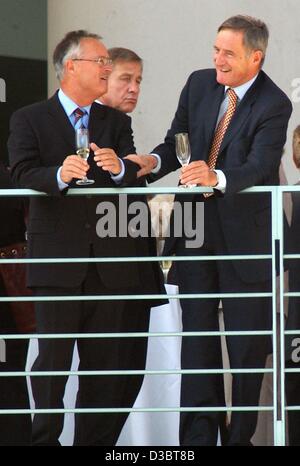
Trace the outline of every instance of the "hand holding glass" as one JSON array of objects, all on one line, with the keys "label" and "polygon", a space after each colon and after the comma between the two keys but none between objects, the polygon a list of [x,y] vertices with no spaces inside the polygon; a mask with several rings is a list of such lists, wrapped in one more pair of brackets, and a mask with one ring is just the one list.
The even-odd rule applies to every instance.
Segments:
[{"label": "hand holding glass", "polygon": [[[76,151],[77,155],[81,157],[82,159],[87,160],[89,156],[90,151],[89,132],[87,128],[78,128],[80,129],[76,129]],[[96,181],[89,179],[85,176],[80,180],[76,181],[76,184],[81,186],[86,185],[92,184]]]},{"label": "hand holding glass", "polygon": [[[189,140],[188,133],[179,133],[175,134],[175,141],[176,155],[178,160],[182,166],[187,166],[189,163],[191,155],[191,152]],[[181,186],[185,187],[194,187],[197,185],[195,184],[186,184]]]}]

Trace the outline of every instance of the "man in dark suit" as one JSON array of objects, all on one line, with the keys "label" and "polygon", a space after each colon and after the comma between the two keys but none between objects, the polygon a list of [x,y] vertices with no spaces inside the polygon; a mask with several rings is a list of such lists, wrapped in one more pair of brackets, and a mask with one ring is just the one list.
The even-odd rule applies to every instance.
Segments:
[{"label": "man in dark suit", "polygon": [[[135,52],[129,49],[121,47],[115,47],[108,50],[109,55],[113,62],[113,72],[109,75],[107,92],[99,98],[99,103],[103,104],[121,111],[125,113],[129,113],[133,112],[138,102],[143,70],[143,61]],[[134,301],[128,301],[125,305],[124,313],[122,323],[122,330],[129,332],[148,332],[149,328],[150,312],[150,305],[149,301],[138,300]],[[143,370],[146,364],[147,348],[148,338],[137,337],[138,338],[124,338],[119,342],[122,349],[122,369],[127,370]],[[130,375],[128,376],[122,376],[119,386],[119,392],[123,391],[123,407],[132,406],[141,387],[143,380],[143,376],[139,375]],[[149,230],[149,237],[146,241],[150,249],[149,252],[151,256],[156,256],[156,242]],[[133,200],[145,203],[147,202],[145,196],[134,196]],[[124,414],[120,412],[118,421],[123,425],[124,421]],[[144,187],[146,179],[142,178],[139,181],[139,186]],[[149,217],[149,226],[152,220]],[[158,305],[156,301],[152,306]]]},{"label": "man in dark suit", "polygon": [[[134,111],[138,102],[143,71],[143,59],[132,50],[121,47],[115,47],[107,50],[113,63],[113,72],[109,75],[107,92],[101,96],[98,102],[119,110],[127,114]],[[138,300],[134,301],[129,301],[125,304],[124,315],[122,323],[122,330],[129,332],[148,332],[149,328],[150,308],[163,303],[157,301],[150,304],[149,301]],[[148,339],[138,337],[122,339],[120,343],[122,347],[122,369],[127,370],[141,370],[145,368]],[[127,407],[132,405],[141,386],[143,381],[143,376],[139,375],[131,375],[129,376],[122,376],[119,386],[119,390],[124,392],[123,401],[123,407]],[[151,256],[156,256],[156,241],[149,230],[149,237],[144,241]],[[145,196],[135,195],[133,201],[141,202],[145,204],[147,201]],[[145,179],[140,177],[138,186],[142,187],[146,186]],[[123,426],[124,420],[124,414],[119,413],[119,421]],[[163,285],[163,277],[160,272],[160,280]],[[151,220],[149,216],[149,225],[151,225]],[[139,240],[140,245],[143,240]]]},{"label": "man in dark suit", "polygon": [[[268,38],[268,30],[264,23],[252,17],[235,16],[224,22],[219,28],[214,47],[215,68],[194,72],[189,78],[181,94],[178,108],[164,143],[155,148],[152,155],[129,157],[140,164],[140,174],[148,173],[161,162],[159,177],[179,167],[175,151],[174,134],[188,131],[191,145],[191,163],[182,169],[181,182],[214,188],[213,196],[193,195],[178,197],[179,202],[191,202],[195,213],[197,203],[204,202],[204,244],[199,248],[188,247],[185,237],[170,239],[164,252],[190,255],[271,254],[271,203],[269,194],[237,194],[240,190],[257,185],[276,185],[288,121],[292,110],[290,101],[261,69],[264,60]],[[238,293],[271,292],[271,261],[240,260],[236,261],[219,261],[177,262],[176,267],[180,293],[234,293],[237,297],[222,299],[225,327],[226,331],[270,330],[271,310],[271,299],[257,297],[242,299]],[[223,382],[221,375],[186,375],[182,376],[181,403],[183,407],[208,407],[224,405]],[[230,336],[226,338],[231,368],[264,368],[267,354],[270,350],[270,339],[263,336]],[[219,413],[203,411],[182,413],[180,421],[180,442],[184,445],[214,445],[217,440]],[[183,338],[182,351],[182,369],[216,369],[222,367],[220,342],[218,337]],[[181,299],[184,331],[213,331],[218,329],[217,315],[219,299]],[[258,406],[262,374],[233,374],[232,393],[232,406]],[[228,433],[227,445],[250,445],[257,421],[257,412],[232,412]]]},{"label": "man in dark suit", "polygon": [[[20,109],[11,118],[11,132],[8,144],[13,178],[17,186],[45,192],[50,196],[31,199],[28,230],[29,256],[43,258],[126,257],[149,254],[146,241],[140,243],[129,233],[119,232],[122,225],[115,225],[117,233],[109,230],[110,221],[105,216],[111,205],[115,210],[109,213],[121,224],[126,214],[118,196],[92,197],[69,197],[65,195],[69,187],[76,187],[75,180],[87,175],[95,181],[94,187],[109,187],[135,185],[137,166],[123,157],[134,150],[130,118],[118,111],[92,102],[106,91],[108,77],[112,68],[108,53],[99,36],[82,31],[69,32],[57,46],[53,56],[56,72],[60,82],[60,90],[50,100]],[[28,284],[38,296],[116,295],[121,294],[156,293],[160,290],[158,276],[152,265],[133,263],[109,263],[43,264],[30,265],[28,272]],[[39,302],[36,307],[37,333],[71,333],[118,332],[122,327],[124,301],[67,301]],[[118,376],[98,376],[80,376],[76,407],[81,408],[110,408],[120,404]],[[81,371],[120,369],[121,349],[117,339],[77,338]],[[75,445],[114,445],[120,433],[115,424],[116,414],[78,414],[75,419]],[[39,354],[32,370],[70,370],[74,343],[73,339],[40,339]],[[52,377],[32,377],[33,392],[37,408],[62,408],[66,376]],[[33,445],[59,445],[59,438],[63,425],[63,416],[59,414],[36,414],[33,423]],[[78,124],[89,128],[92,152],[87,163],[75,154],[75,129]]]},{"label": "man in dark suit", "polygon": [[[299,254],[300,222],[300,194],[297,192],[292,192],[292,213],[291,224],[288,232],[287,251],[288,254]],[[286,335],[285,340],[286,355],[285,356],[287,368],[300,369],[300,344],[299,335]],[[286,374],[286,398],[287,406],[300,405],[300,373],[295,373],[291,372]],[[300,446],[300,411],[288,410],[288,420],[289,446]],[[290,297],[288,305],[288,314],[286,324],[286,330],[300,330],[300,301],[299,297]],[[300,288],[300,263],[298,259],[289,261],[289,292],[299,292]],[[300,126],[297,126],[293,133],[293,159],[297,168],[300,169]],[[299,181],[296,185],[300,185]]]}]

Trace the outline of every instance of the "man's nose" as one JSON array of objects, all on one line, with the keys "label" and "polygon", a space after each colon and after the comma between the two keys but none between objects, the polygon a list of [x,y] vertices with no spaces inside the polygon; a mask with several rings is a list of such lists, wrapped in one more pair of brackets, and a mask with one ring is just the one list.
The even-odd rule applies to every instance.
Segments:
[{"label": "man's nose", "polygon": [[138,93],[140,88],[140,84],[135,82],[131,82],[129,88],[129,92],[136,93]]},{"label": "man's nose", "polygon": [[224,56],[222,53],[216,53],[214,56],[214,60],[215,64],[219,66],[224,64],[225,63]]}]

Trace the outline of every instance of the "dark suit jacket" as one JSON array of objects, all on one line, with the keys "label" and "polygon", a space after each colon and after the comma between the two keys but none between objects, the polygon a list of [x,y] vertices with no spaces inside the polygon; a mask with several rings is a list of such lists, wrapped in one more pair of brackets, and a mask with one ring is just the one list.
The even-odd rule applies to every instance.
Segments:
[{"label": "dark suit jacket", "polygon": [[[8,144],[13,180],[18,187],[34,189],[48,193],[49,197],[32,198],[30,202],[28,233],[29,256],[33,258],[56,258],[89,257],[91,244],[96,257],[104,257],[149,255],[148,242],[128,237],[118,237],[118,230],[115,238],[111,237],[99,238],[96,232],[96,226],[100,216],[95,213],[99,202],[111,202],[116,209],[116,218],[119,219],[119,196],[81,196],[77,197],[66,196],[66,191],[60,193],[57,183],[57,171],[66,156],[75,153],[74,130],[56,95],[48,100],[20,109],[11,117],[10,134]],[[111,147],[121,158],[135,151],[129,117],[122,113],[109,107],[92,104],[89,125],[91,140],[101,147]],[[119,293],[128,289],[137,292],[158,292],[160,285],[158,278],[157,267],[154,274],[152,264],[122,263],[98,263],[98,272],[105,286]],[[28,285],[32,287],[46,287],[77,286],[84,280],[88,264],[59,264],[29,265]],[[92,152],[89,158],[90,167],[89,176],[96,181],[93,187],[116,187],[109,174],[95,165]],[[124,159],[125,173],[122,185],[135,185],[136,179],[137,165]],[[70,186],[78,188],[73,180]]]},{"label": "dark suit jacket", "polygon": [[[271,80],[262,70],[237,108],[222,142],[216,168],[222,169],[227,179],[226,193],[223,197],[219,191],[215,190],[220,220],[228,248],[230,254],[264,254],[272,252],[270,237],[271,231],[271,202],[269,194],[235,194],[240,190],[257,185],[277,185],[279,181],[278,171],[286,136],[287,125],[292,109],[289,99]],[[176,157],[174,145],[174,134],[181,132],[189,132],[192,153],[191,160],[207,160],[215,129],[220,106],[224,96],[224,86],[217,83],[215,69],[195,71],[189,78],[181,94],[177,111],[164,142],[152,151],[161,156],[162,166],[159,177],[179,167]],[[247,282],[265,280],[270,277],[271,267],[270,261],[261,261],[259,268],[256,261],[233,261],[234,265],[241,278]],[[176,249],[175,240],[167,241],[165,253],[169,254]],[[182,201],[188,201],[191,196],[182,196]],[[198,200],[204,200],[201,195]]]}]

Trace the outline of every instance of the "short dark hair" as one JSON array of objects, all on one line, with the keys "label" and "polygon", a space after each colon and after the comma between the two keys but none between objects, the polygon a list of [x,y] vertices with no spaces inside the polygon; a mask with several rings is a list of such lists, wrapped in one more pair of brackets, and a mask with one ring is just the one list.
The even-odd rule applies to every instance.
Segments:
[{"label": "short dark hair", "polygon": [[265,57],[268,43],[269,33],[267,25],[262,21],[256,18],[250,16],[244,15],[237,15],[229,18],[220,25],[218,32],[222,31],[220,30],[230,29],[243,32],[244,38],[244,44],[247,49],[252,50],[260,50],[263,54],[261,65],[263,64]]},{"label": "short dark hair", "polygon": [[87,31],[83,30],[75,30],[77,31],[72,31],[66,34],[56,47],[53,54],[53,62],[55,69],[57,77],[60,81],[62,79],[64,72],[64,65],[66,60],[72,58],[77,58],[80,52],[81,42],[84,39],[95,39],[100,42],[102,38],[100,35],[91,33]]},{"label": "short dark hair", "polygon": [[136,62],[142,65],[143,67],[143,61],[141,57],[135,52],[129,49],[121,47],[115,47],[108,49],[108,52],[110,57],[113,61],[115,63],[120,61],[127,62]]}]

